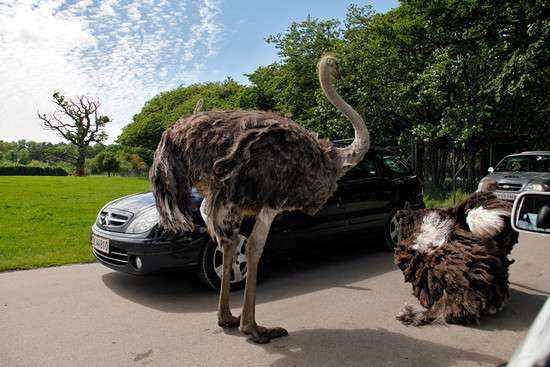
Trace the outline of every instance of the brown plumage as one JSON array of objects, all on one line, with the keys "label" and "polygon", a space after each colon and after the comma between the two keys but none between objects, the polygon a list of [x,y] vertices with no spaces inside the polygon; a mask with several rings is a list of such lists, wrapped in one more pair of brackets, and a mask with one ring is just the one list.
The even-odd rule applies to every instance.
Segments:
[{"label": "brown plumage", "polygon": [[[251,215],[255,215],[265,206],[279,210],[298,208],[309,214],[315,214],[336,188],[336,180],[343,171],[338,169],[335,150],[328,140],[320,140],[295,122],[273,113],[257,111],[201,112],[182,119],[164,133],[157,154],[171,160],[176,160],[186,174],[174,175],[173,180],[182,179],[182,185],[172,184],[179,194],[184,190],[189,191],[192,182],[205,197],[212,192],[222,197],[221,201],[235,204]],[[162,215],[163,226],[177,231],[189,229],[187,222],[179,223],[176,216]],[[170,200],[168,205],[178,205],[183,214],[190,206],[183,200]],[[152,170],[152,180],[163,179]],[[163,191],[166,185],[153,185]],[[158,208],[164,209],[163,202]]]},{"label": "brown plumage", "polygon": [[418,299],[422,309],[407,304],[397,318],[407,325],[416,325],[454,323],[466,324],[478,322],[480,317],[493,314],[501,309],[509,297],[508,274],[509,265],[514,261],[507,259],[519,235],[511,229],[510,218],[511,204],[496,198],[491,192],[480,192],[472,195],[456,207],[445,209],[431,209],[400,212],[401,238],[395,250],[395,263],[403,272],[405,281],[412,284],[414,294]]},{"label": "brown plumage", "polygon": [[330,82],[330,76],[338,77],[337,60],[331,56],[324,56],[318,66],[320,83],[325,95],[353,124],[356,136],[352,144],[345,148],[333,147],[329,141],[320,139],[290,119],[270,112],[254,111],[224,111],[202,112],[181,119],[172,127],[165,131],[155,154],[150,173],[150,178],[160,217],[160,223],[164,228],[174,231],[194,230],[190,208],[191,187],[195,185],[204,197],[201,213],[212,238],[216,239],[224,252],[224,267],[217,320],[221,326],[238,326],[239,320],[231,315],[228,302],[230,265],[238,240],[239,227],[244,216],[256,216],[256,224],[247,242],[248,271],[240,329],[243,333],[252,335],[254,341],[263,342],[286,333],[283,328],[268,329],[257,326],[254,316],[256,269],[272,221],[276,215],[284,211],[299,210],[311,215],[316,213],[335,190],[337,179],[362,159],[369,147],[369,135],[362,119],[336,92]]}]

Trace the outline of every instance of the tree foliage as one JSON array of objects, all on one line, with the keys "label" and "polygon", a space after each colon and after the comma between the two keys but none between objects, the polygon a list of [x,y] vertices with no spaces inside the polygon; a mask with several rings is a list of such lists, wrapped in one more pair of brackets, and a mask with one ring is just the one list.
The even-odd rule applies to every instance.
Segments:
[{"label": "tree foliage", "polygon": [[117,172],[120,168],[120,165],[115,154],[109,151],[103,151],[99,153],[94,159],[95,163],[95,168],[98,173],[107,173],[110,177],[111,173]]},{"label": "tree foliage", "polygon": [[277,49],[280,57],[278,62],[258,68],[248,75],[251,85],[243,86],[231,81],[193,85],[164,93],[152,99],[125,129],[119,140],[122,144],[154,150],[164,129],[174,123],[180,116],[191,113],[197,100],[204,97],[205,109],[253,108],[291,114],[296,121],[326,137],[335,138],[352,137],[352,127],[321,94],[316,74],[316,63],[322,54],[333,51],[340,59],[343,78],[336,85],[341,95],[365,117],[375,145],[388,145],[416,143],[475,152],[494,142],[522,143],[533,148],[550,148],[546,135],[550,125],[550,108],[547,93],[550,88],[550,8],[545,0],[502,1],[454,0],[423,1],[417,0],[402,0],[400,6],[384,14],[376,14],[370,6],[350,6],[345,20],[320,20],[309,17],[303,21],[292,23],[285,32],[270,37],[266,40]]},{"label": "tree foliage", "polygon": [[133,117],[133,122],[125,127],[122,133],[118,138],[118,142],[126,146],[139,147],[148,150],[145,154],[150,157],[158,144],[162,132],[168,127],[172,125],[181,117],[192,113],[198,100],[202,98],[204,101],[203,110],[224,110],[242,108],[254,108],[254,96],[251,95],[246,87],[229,78],[222,82],[196,84],[162,93],[148,101],[139,113]]}]

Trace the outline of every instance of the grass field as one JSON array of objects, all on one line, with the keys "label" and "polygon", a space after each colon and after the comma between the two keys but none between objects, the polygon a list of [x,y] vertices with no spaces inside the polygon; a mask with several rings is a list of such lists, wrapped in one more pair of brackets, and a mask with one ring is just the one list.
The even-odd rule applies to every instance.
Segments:
[{"label": "grass field", "polygon": [[459,203],[465,199],[465,198],[471,194],[459,190],[455,193],[453,201],[453,193],[448,193],[444,195],[430,195],[429,193],[425,193],[424,197],[424,201],[427,208],[445,208],[453,206]]},{"label": "grass field", "polygon": [[148,190],[149,182],[143,178],[108,177],[104,176],[88,177],[50,177],[28,176],[0,176],[0,271],[31,268],[93,261],[89,243],[90,227],[94,221],[99,210],[105,203],[115,198],[128,194]]}]

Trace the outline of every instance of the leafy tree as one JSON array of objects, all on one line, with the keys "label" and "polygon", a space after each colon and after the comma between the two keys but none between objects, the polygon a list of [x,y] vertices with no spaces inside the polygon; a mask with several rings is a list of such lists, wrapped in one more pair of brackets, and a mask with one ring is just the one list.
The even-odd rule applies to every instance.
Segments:
[{"label": "leafy tree", "polygon": [[248,89],[249,87],[242,86],[231,78],[227,78],[224,82],[195,84],[185,87],[181,87],[161,94],[148,101],[139,113],[133,117],[133,122],[126,126],[117,141],[121,144],[128,147],[138,147],[146,150],[146,157],[142,156],[146,162],[150,163],[152,155],[157,146],[163,131],[168,127],[172,125],[181,117],[191,114],[197,102],[201,97],[204,101],[203,111],[219,109],[224,110],[254,108],[255,97]]},{"label": "leafy tree", "polygon": [[130,152],[126,150],[120,150],[116,156],[120,166],[120,172],[131,175],[142,175],[147,173],[147,165],[144,161],[138,154]]},{"label": "leafy tree", "polygon": [[99,115],[98,111],[100,106],[99,101],[93,101],[85,96],[80,96],[75,99],[69,99],[57,92],[53,92],[53,101],[57,106],[56,110],[50,115],[37,113],[38,117],[42,122],[43,126],[46,130],[54,130],[76,148],[77,152],[76,156],[66,152],[64,159],[69,162],[74,163],[76,168],[75,175],[82,176],[86,173],[84,168],[86,155],[87,150],[91,143],[104,141],[107,137],[104,127],[110,120],[107,116]]},{"label": "leafy tree", "polygon": [[59,143],[54,145],[48,146],[44,151],[45,160],[52,162],[66,162],[74,166],[74,164],[78,155],[78,150],[76,146],[72,144],[68,143]]},{"label": "leafy tree", "polygon": [[100,152],[94,159],[95,161],[95,167],[98,172],[106,172],[109,176],[113,173],[117,172],[120,168],[119,160],[118,162],[116,155],[111,152],[107,151]]},{"label": "leafy tree", "polygon": [[26,149],[22,149],[17,152],[17,163],[24,165],[28,164],[31,160],[28,152]]},{"label": "leafy tree", "polygon": [[[276,47],[281,58],[281,62],[259,68],[251,74],[247,75],[257,91],[258,98],[257,105],[262,109],[271,109],[285,113],[290,113],[296,121],[304,123],[311,120],[314,116],[313,110],[317,107],[320,89],[315,66],[322,55],[337,50],[341,35],[340,23],[336,20],[319,20],[308,16],[307,20],[292,23],[286,32],[268,37],[266,41]],[[323,130],[322,121],[315,130],[325,136],[333,136]]]}]

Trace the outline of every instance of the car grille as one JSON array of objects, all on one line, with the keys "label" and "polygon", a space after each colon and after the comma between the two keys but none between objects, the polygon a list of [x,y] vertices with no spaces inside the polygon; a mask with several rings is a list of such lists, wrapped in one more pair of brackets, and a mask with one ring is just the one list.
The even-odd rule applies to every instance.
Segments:
[{"label": "car grille", "polygon": [[101,211],[98,220],[98,224],[102,227],[106,229],[116,230],[121,228],[125,226],[125,225],[131,217],[131,213],[118,210],[108,209]]},{"label": "car grille", "polygon": [[497,190],[502,191],[520,191],[523,186],[522,184],[512,183],[498,183],[497,188]]},{"label": "car grille", "polygon": [[125,266],[128,262],[128,255],[126,250],[116,247],[111,245],[109,249],[109,254],[99,251],[93,247],[93,252],[96,257],[101,260],[112,265],[119,266]]}]

